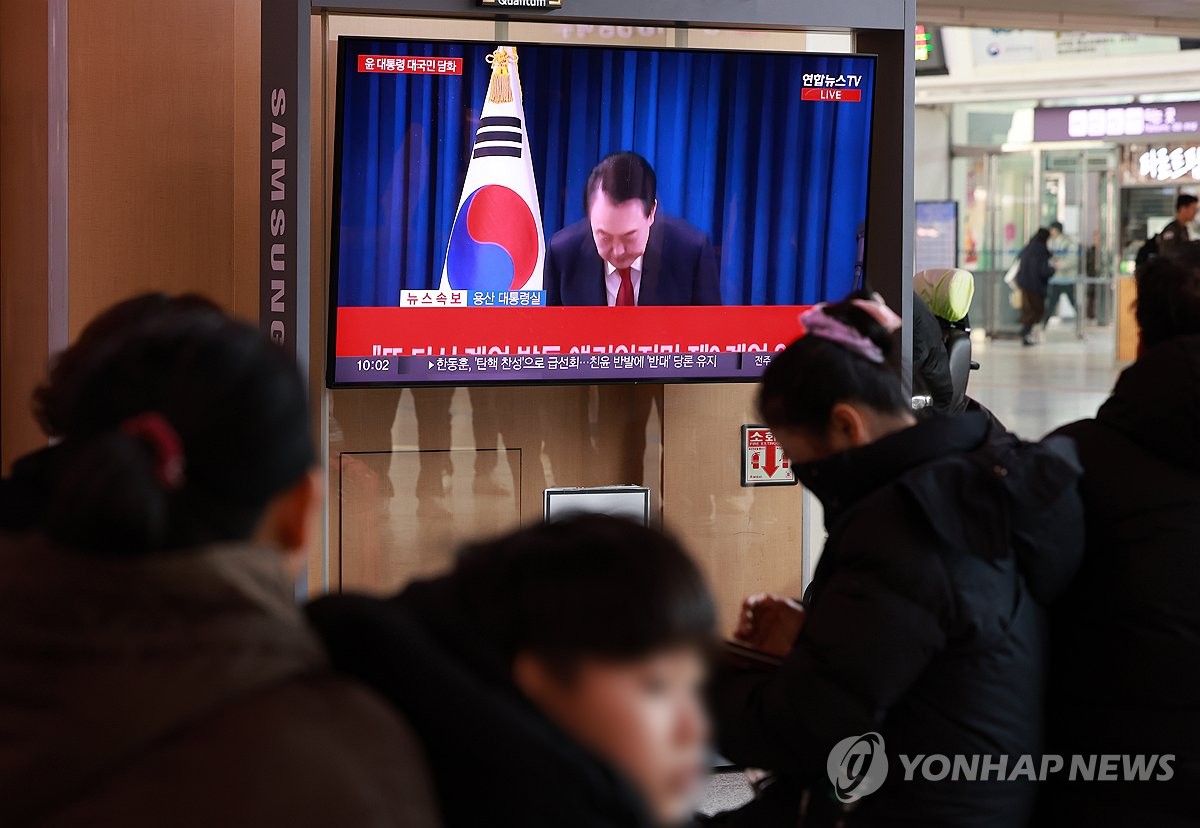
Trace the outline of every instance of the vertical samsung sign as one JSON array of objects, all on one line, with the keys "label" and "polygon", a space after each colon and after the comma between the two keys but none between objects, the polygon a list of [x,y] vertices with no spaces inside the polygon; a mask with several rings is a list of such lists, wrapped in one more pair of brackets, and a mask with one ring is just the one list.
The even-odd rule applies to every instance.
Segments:
[{"label": "vertical samsung sign", "polygon": [[297,320],[298,303],[303,300],[298,291],[298,241],[302,228],[297,216],[299,140],[297,114],[300,110],[298,94],[298,0],[261,0],[260,177],[260,326],[290,353],[298,357]]}]

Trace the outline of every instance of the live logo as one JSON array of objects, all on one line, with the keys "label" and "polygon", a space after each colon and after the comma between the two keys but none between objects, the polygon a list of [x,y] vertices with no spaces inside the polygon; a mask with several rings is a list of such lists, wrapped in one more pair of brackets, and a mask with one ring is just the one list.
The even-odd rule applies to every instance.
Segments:
[{"label": "live logo", "polygon": [[861,102],[862,91],[858,89],[803,88],[802,93],[802,101],[825,102]]}]

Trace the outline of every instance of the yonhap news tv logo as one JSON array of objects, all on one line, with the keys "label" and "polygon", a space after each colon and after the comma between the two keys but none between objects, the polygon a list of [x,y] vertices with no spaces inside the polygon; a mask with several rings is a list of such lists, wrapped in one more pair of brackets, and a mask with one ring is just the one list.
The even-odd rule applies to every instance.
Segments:
[{"label": "yonhap news tv logo", "polygon": [[[903,782],[912,782],[918,778],[927,782],[1043,782],[1064,776],[1071,782],[1168,782],[1174,778],[1175,754],[1123,755],[1111,754],[1073,755],[1022,755],[1011,761],[1013,757],[987,755],[899,754]],[[847,805],[879,790],[889,775],[889,763],[883,736],[875,731],[841,740],[832,748],[827,761],[827,773],[837,799]]]}]

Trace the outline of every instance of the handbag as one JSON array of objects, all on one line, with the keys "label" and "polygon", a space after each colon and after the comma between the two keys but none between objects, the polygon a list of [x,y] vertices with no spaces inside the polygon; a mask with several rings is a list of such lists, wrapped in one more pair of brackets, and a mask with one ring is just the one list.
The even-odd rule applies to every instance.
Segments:
[{"label": "handbag", "polygon": [[1010,305],[1015,310],[1020,310],[1023,304],[1021,291],[1017,286],[1016,280],[1020,269],[1020,258],[1014,260],[1004,277],[1004,282],[1010,287]]}]

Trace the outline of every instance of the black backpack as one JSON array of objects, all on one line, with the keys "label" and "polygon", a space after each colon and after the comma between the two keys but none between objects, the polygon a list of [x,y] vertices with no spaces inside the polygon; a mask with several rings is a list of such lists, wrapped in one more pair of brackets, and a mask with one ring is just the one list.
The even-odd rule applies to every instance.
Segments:
[{"label": "black backpack", "polygon": [[1145,243],[1139,248],[1135,256],[1135,270],[1139,270],[1159,255],[1159,237],[1157,234],[1147,239]]}]

